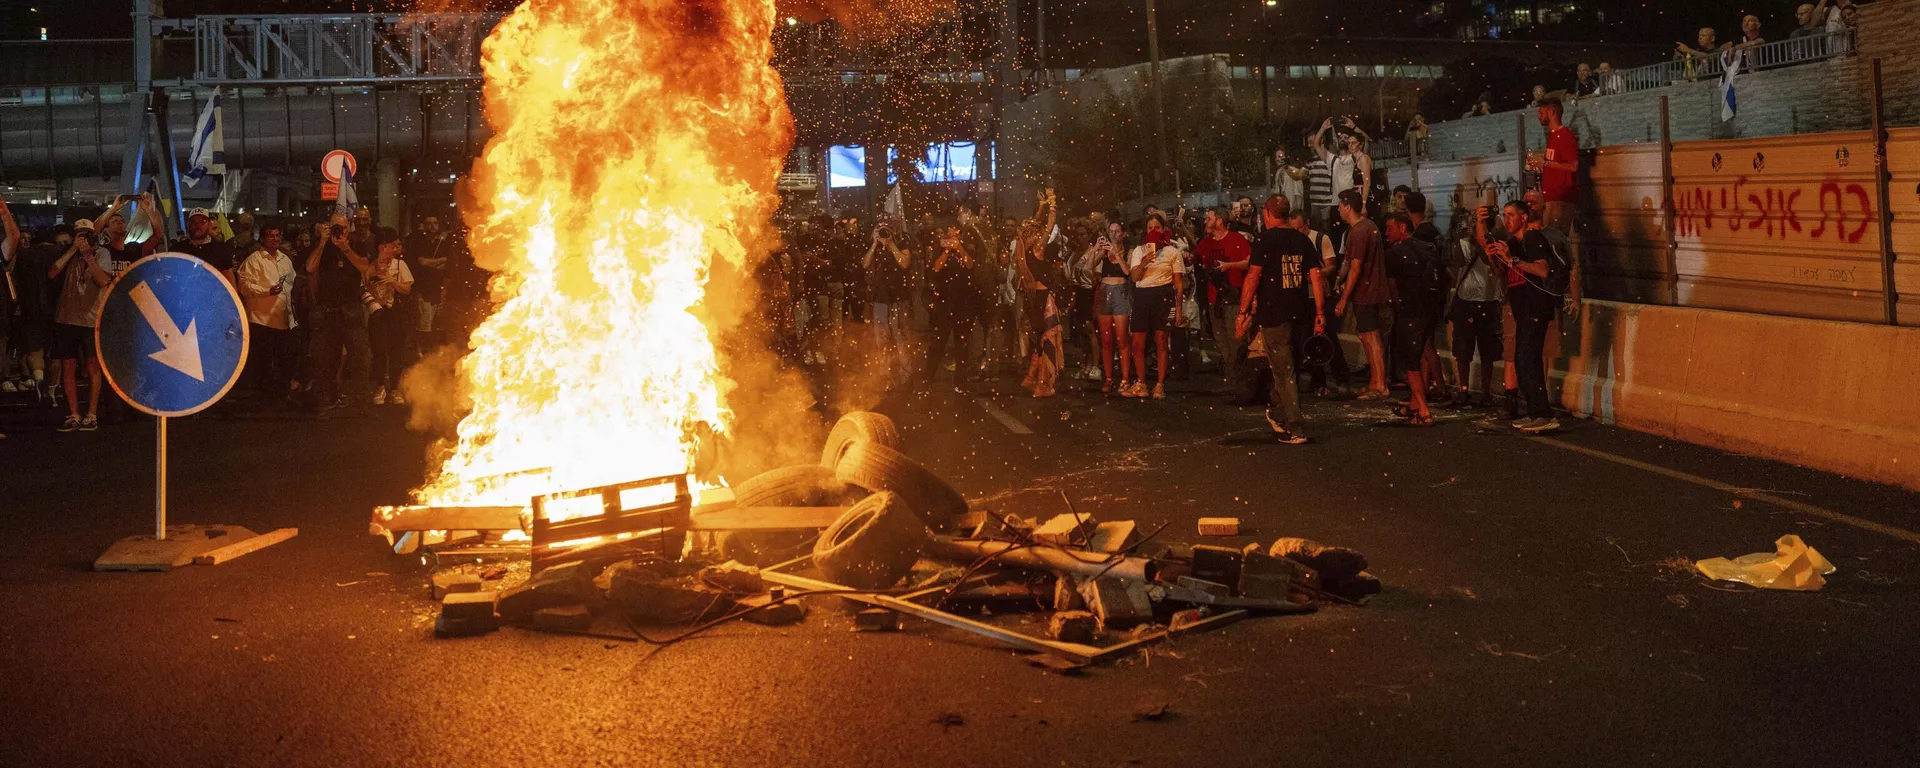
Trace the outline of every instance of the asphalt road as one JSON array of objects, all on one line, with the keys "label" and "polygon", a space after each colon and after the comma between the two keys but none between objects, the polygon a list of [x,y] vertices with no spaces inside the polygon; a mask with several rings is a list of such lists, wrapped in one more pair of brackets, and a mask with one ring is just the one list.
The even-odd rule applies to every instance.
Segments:
[{"label": "asphalt road", "polygon": [[[1204,393],[1145,403],[1074,394],[1051,400],[942,390],[888,401],[914,452],[986,508],[1035,516],[1063,510],[1060,493],[1101,519],[1133,519],[1189,542],[1198,516],[1237,515],[1253,530],[1236,543],[1299,534],[1364,550],[1387,589],[1367,606],[1244,621],[1072,679],[1039,671],[994,643],[919,622],[896,634],[852,634],[847,618],[821,609],[793,628],[735,625],[665,649],[511,630],[473,639],[434,639],[421,568],[365,532],[370,506],[398,501],[422,476],[426,442],[396,412],[363,421],[177,420],[173,427],[175,521],[301,528],[299,538],[224,565],[156,574],[94,574],[87,566],[110,541],[151,526],[152,425],[138,422],[87,434],[54,435],[47,413],[0,410],[0,632],[0,765],[705,765],[1262,766],[1285,765],[1912,765],[1920,761],[1917,703],[1920,544],[1858,521],[1916,530],[1920,503],[1904,492],[1577,421],[1552,439],[1484,433],[1457,417],[1425,431],[1386,425],[1384,407],[1308,401],[1314,445],[1293,448],[1257,441],[1261,418]],[[1767,550],[1782,533],[1801,534],[1840,568],[1823,592],[1793,594],[1707,583],[1687,561]],[[1795,510],[1564,447],[1636,460],[1818,508]],[[1137,704],[1169,703],[1166,720],[1135,722]]]}]

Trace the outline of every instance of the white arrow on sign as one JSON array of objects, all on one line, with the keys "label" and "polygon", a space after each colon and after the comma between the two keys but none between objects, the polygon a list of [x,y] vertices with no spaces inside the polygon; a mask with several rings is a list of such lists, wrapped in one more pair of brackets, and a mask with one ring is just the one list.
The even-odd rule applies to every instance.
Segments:
[{"label": "white arrow on sign", "polygon": [[191,320],[184,330],[178,329],[148,284],[143,281],[129,292],[130,297],[161,342],[162,349],[150,354],[151,358],[199,381],[205,381],[196,330],[197,320]]}]

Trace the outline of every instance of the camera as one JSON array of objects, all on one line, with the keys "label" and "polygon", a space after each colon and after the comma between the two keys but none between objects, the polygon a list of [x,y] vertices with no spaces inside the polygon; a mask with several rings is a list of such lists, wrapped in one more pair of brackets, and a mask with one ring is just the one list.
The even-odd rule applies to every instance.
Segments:
[{"label": "camera", "polygon": [[332,225],[330,228],[330,237],[339,237],[345,234],[345,228],[341,225]]}]

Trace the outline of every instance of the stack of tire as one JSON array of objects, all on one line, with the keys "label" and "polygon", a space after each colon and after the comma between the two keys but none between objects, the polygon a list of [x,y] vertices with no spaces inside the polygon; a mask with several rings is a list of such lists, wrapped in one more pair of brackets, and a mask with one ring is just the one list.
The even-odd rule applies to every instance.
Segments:
[{"label": "stack of tire", "polygon": [[[931,529],[945,529],[956,523],[967,511],[966,501],[957,491],[904,453],[898,429],[890,418],[873,412],[851,412],[840,418],[828,436],[818,465],[798,465],[765,472],[733,487],[738,506],[834,506],[853,505],[813,542],[813,561],[829,581],[861,589],[884,589],[904,578],[918,559]],[[812,534],[804,532],[780,532],[772,536],[737,534],[721,538],[721,555],[748,562],[771,561],[777,554],[793,554]]]}]

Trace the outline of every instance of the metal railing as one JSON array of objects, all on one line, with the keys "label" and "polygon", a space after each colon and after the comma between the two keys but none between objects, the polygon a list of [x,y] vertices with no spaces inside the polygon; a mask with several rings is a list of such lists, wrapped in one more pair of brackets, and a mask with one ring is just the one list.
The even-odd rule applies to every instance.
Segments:
[{"label": "metal railing", "polygon": [[480,42],[503,16],[492,14],[423,14],[401,15],[346,14],[318,16],[292,15],[200,16],[196,19],[156,23],[156,27],[191,26],[196,41],[195,80],[201,84],[434,81],[478,79]]},{"label": "metal railing", "polygon": [[[1601,75],[1601,95],[1651,90],[1684,83],[1716,80],[1726,69],[1722,55],[1713,53],[1619,71],[1609,75]],[[1854,45],[1854,30],[1844,29],[1823,34],[1773,41],[1741,50],[1738,55],[1744,57],[1743,72],[1783,67],[1832,58],[1850,53]]]}]

